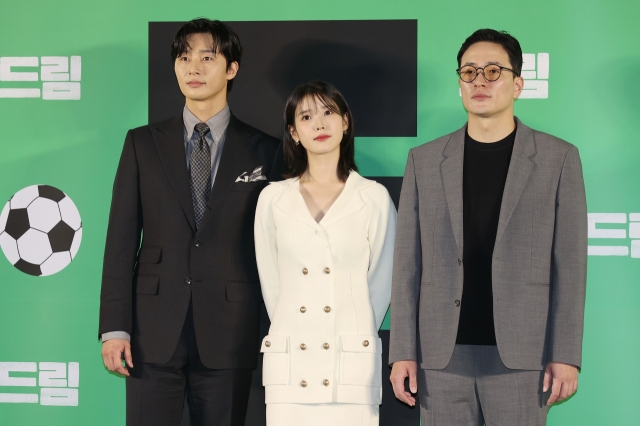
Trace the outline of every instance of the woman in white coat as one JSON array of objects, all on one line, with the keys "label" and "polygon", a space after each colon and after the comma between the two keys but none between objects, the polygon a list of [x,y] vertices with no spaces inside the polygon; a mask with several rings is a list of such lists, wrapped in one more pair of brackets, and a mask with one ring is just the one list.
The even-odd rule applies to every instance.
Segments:
[{"label": "woman in white coat", "polygon": [[289,180],[273,183],[262,191],[258,202],[255,223],[255,247],[263,295],[271,323],[269,333],[262,342],[263,362],[263,382],[266,392],[267,426],[324,425],[377,425],[381,400],[382,347],[378,332],[390,302],[393,250],[397,212],[384,186],[359,176],[354,160],[354,133],[352,116],[342,94],[324,82],[312,82],[298,86],[288,100],[285,110],[285,130],[284,151]]}]

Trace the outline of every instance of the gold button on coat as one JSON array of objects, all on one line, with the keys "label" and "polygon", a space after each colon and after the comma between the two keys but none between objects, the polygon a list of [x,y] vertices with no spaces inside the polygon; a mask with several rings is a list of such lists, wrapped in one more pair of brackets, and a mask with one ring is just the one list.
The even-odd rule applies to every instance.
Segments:
[{"label": "gold button on coat", "polygon": [[307,268],[303,268],[302,271],[303,274],[306,275],[308,274],[308,270]]},{"label": "gold button on coat", "polygon": [[266,347],[270,347],[271,345],[270,341],[265,341],[265,345]]},{"label": "gold button on coat", "polygon": [[331,308],[328,306],[325,306],[324,310],[327,314],[328,313],[331,311]]},{"label": "gold button on coat", "polygon": [[324,381],[323,379],[323,384],[324,386],[328,386],[329,384],[329,380],[325,379]]},{"label": "gold button on coat", "polygon": [[324,349],[328,350],[330,346],[328,343],[324,343],[323,346]]},{"label": "gold button on coat", "polygon": [[330,272],[330,268],[326,267],[325,269],[324,267],[324,272],[325,274],[329,274]]},{"label": "gold button on coat", "polygon": [[302,313],[305,313],[306,311],[306,307],[302,306],[300,309],[301,314]]},{"label": "gold button on coat", "polygon": [[369,346],[369,342],[368,340],[364,340],[362,343],[364,347],[368,347]]},{"label": "gold button on coat", "polygon": [[300,349],[303,350],[307,349],[306,348],[306,345],[303,343],[300,344]]},{"label": "gold button on coat", "polygon": [[303,380],[300,382],[300,386],[302,387],[306,387],[307,386],[307,382]]}]

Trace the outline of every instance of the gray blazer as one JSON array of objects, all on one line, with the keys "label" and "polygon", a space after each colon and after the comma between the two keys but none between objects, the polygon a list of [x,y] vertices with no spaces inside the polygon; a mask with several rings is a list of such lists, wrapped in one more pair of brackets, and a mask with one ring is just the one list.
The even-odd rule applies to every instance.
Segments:
[{"label": "gray blazer", "polygon": [[[492,263],[494,320],[497,345],[503,363],[510,369],[541,370],[550,361],[572,364],[580,367],[586,282],[587,244],[587,216],[585,192],[578,150],[571,144],[547,134],[533,130],[517,120],[517,131],[502,201]],[[399,204],[394,260],[391,311],[390,363],[402,360],[416,360],[422,369],[443,369],[448,365],[455,345],[463,287],[463,169],[465,126],[457,131],[415,148],[409,153]]]}]

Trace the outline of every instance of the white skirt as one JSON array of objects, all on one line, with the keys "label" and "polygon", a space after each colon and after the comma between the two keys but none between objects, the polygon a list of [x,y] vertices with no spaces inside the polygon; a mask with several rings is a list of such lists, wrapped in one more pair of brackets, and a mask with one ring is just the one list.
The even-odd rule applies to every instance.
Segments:
[{"label": "white skirt", "polygon": [[379,405],[340,404],[266,404],[266,414],[267,426],[374,426],[379,426]]}]

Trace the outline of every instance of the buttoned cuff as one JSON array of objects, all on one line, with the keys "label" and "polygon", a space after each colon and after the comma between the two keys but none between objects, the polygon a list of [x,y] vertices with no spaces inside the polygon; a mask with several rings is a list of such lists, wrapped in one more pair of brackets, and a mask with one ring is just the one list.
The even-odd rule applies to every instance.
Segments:
[{"label": "buttoned cuff", "polygon": [[130,341],[130,334],[124,331],[114,331],[112,332],[103,333],[101,338],[102,342],[103,343],[108,340],[115,339],[122,339],[128,341]]}]

